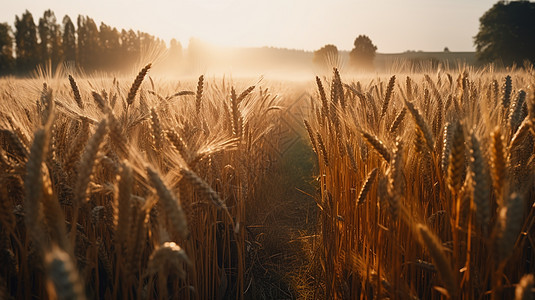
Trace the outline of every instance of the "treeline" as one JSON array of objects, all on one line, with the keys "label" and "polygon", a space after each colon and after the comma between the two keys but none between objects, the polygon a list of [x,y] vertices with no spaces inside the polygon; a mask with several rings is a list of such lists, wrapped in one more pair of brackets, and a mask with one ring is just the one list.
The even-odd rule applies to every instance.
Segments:
[{"label": "treeline", "polygon": [[171,68],[178,65],[182,56],[182,45],[173,38],[168,49],[164,41],[147,33],[133,30],[118,29],[102,23],[98,26],[92,18],[79,15],[75,25],[69,16],[65,15],[61,23],[59,23],[53,11],[47,9],[36,25],[32,14],[27,10],[20,17],[16,16],[13,29],[8,23],[0,23],[0,75],[13,74],[25,74],[34,70],[38,66],[50,65],[54,68],[63,63],[69,66],[78,68],[88,72],[97,70],[108,71],[119,71],[127,68],[139,60],[144,53],[153,53],[164,54],[168,61],[167,66]]}]

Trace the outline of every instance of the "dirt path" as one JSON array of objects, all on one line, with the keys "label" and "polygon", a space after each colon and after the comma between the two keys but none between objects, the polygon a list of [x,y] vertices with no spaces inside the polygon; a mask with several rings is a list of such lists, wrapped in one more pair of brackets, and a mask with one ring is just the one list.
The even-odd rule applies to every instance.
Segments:
[{"label": "dirt path", "polygon": [[295,142],[282,156],[278,164],[275,168],[275,174],[269,178],[267,183],[262,185],[265,190],[261,192],[266,196],[253,213],[257,216],[256,220],[249,228],[254,238],[251,275],[248,282],[249,288],[246,293],[247,298],[254,299],[293,299],[303,297],[307,298],[306,293],[311,291],[312,282],[309,275],[311,273],[309,261],[312,255],[312,238],[316,224],[316,206],[314,200],[311,196],[316,192],[313,183],[313,156],[306,142],[301,139]]},{"label": "dirt path", "polygon": [[297,85],[295,91],[288,91],[288,95],[293,95],[288,100],[274,139],[267,142],[277,144],[273,145],[277,152],[272,173],[263,182],[255,200],[255,207],[247,208],[253,217],[249,223],[253,242],[251,246],[249,265],[251,266],[246,283],[246,299],[284,299],[311,298],[314,284],[310,262],[313,256],[313,237],[316,227],[317,208],[313,196],[317,193],[314,180],[315,168],[315,160],[308,142],[308,137],[302,121],[308,116],[310,95],[306,91],[309,87]]}]

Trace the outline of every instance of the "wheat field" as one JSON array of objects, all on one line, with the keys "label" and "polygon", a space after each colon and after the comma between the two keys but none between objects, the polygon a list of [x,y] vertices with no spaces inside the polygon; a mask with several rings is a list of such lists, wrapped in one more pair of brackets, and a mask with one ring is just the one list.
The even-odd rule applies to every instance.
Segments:
[{"label": "wheat field", "polygon": [[[150,76],[151,63],[130,77],[87,76],[60,72],[31,79],[0,79],[0,261],[0,299],[228,299],[293,298],[312,299],[529,299],[533,294],[535,167],[535,73],[532,68],[503,70],[464,68],[414,73],[368,75],[345,80],[336,69],[330,76],[311,78],[308,84],[205,78],[180,82]],[[297,135],[296,152],[286,152],[282,141],[290,135]],[[298,109],[304,112],[303,118],[289,109],[304,92],[307,99]],[[308,174],[295,173],[309,160]],[[292,214],[283,225],[276,214]],[[313,188],[304,192],[298,180]],[[275,274],[281,278],[265,280],[267,274]],[[297,126],[285,119],[298,117]]]}]

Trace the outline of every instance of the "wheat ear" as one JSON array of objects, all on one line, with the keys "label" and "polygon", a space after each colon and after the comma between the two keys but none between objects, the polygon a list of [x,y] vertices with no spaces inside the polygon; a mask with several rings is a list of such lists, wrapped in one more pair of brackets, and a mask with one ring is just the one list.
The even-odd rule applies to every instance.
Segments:
[{"label": "wheat ear", "polygon": [[159,201],[162,205],[164,209],[164,213],[166,214],[168,219],[172,226],[170,229],[170,231],[178,235],[184,239],[186,239],[189,237],[189,233],[186,216],[182,208],[178,197],[173,194],[164,183],[156,171],[150,167],[147,167],[146,169],[148,176],[158,195]]},{"label": "wheat ear", "polygon": [[499,261],[501,262],[509,257],[512,253],[517,239],[521,231],[523,221],[524,205],[524,199],[517,193],[513,193],[507,201],[505,206],[500,209],[497,222],[496,247]]},{"label": "wheat ear", "polygon": [[173,242],[165,242],[160,246],[155,249],[150,256],[148,262],[147,269],[148,273],[152,275],[167,269],[175,270],[178,274],[180,278],[184,280],[186,277],[186,271],[184,268],[184,263],[189,266],[192,265],[185,251],[179,246]]},{"label": "wheat ear", "polygon": [[400,203],[399,199],[403,193],[404,184],[403,179],[403,144],[402,140],[399,136],[396,140],[396,145],[393,154],[392,160],[389,167],[388,172],[388,200],[391,212],[394,218],[397,218],[399,211],[399,207]]},{"label": "wheat ear", "polygon": [[17,161],[22,162],[26,160],[28,155],[28,151],[26,147],[22,142],[18,135],[14,131],[4,129],[0,129],[0,142],[9,155],[16,159]]},{"label": "wheat ear", "polygon": [[510,75],[507,75],[504,82],[503,88],[502,105],[504,110],[507,110],[509,107],[511,99],[512,87],[512,80]]},{"label": "wheat ear", "polygon": [[320,95],[320,99],[322,103],[322,111],[321,109],[322,114],[322,118],[327,118],[325,117],[329,116],[329,108],[328,101],[326,95],[325,90],[322,83],[320,78],[317,75],[316,78],[316,82],[318,87],[318,91]]},{"label": "wheat ear", "polygon": [[391,159],[390,153],[382,141],[381,141],[374,135],[372,135],[366,132],[362,131],[361,133],[364,138],[381,157],[388,163],[390,162],[390,157]]},{"label": "wheat ear", "polygon": [[132,105],[136,95],[139,89],[144,78],[148,72],[152,65],[150,63],[144,67],[138,74],[130,89],[126,99],[126,101],[128,105]]},{"label": "wheat ear", "polygon": [[45,255],[45,261],[48,277],[52,282],[55,288],[56,297],[59,299],[77,299],[81,300],[86,299],[84,288],[77,271],[74,263],[69,255],[58,247],[57,246]]},{"label": "wheat ear", "polygon": [[418,232],[423,242],[423,246],[428,250],[439,273],[451,298],[455,299],[457,294],[457,290],[456,281],[454,276],[454,272],[446,255],[446,253],[441,243],[437,237],[423,224],[418,224],[417,226]]},{"label": "wheat ear", "polygon": [[316,136],[317,140],[320,151],[323,158],[324,164],[325,166],[329,166],[329,162],[328,155],[326,148],[321,135],[318,131],[316,134]]},{"label": "wheat ear", "polygon": [[524,111],[524,107],[526,96],[526,92],[522,90],[519,90],[517,96],[515,100],[511,106],[509,116],[509,122],[511,134],[514,134],[520,125],[527,115],[525,109]]},{"label": "wheat ear", "polygon": [[414,119],[417,126],[417,133],[425,142],[427,146],[429,151],[432,152],[434,148],[434,140],[433,135],[427,124],[421,115],[419,111],[412,102],[405,101],[405,105]]},{"label": "wheat ear", "polygon": [[393,88],[394,90],[396,76],[395,75],[391,77],[387,86],[387,88],[381,111],[381,118],[383,118],[386,114],[386,112],[388,108],[389,103],[393,93]]},{"label": "wheat ear", "polygon": [[74,98],[77,104],[80,109],[84,109],[84,104],[81,97],[79,89],[75,80],[70,74],[68,77],[72,91],[73,91]]},{"label": "wheat ear", "polygon": [[497,126],[494,130],[491,135],[491,174],[495,191],[497,192],[497,199],[501,199],[501,195],[503,190],[506,174],[507,173],[506,168],[507,167],[504,148],[503,139],[501,133],[500,127]]},{"label": "wheat ear", "polygon": [[254,90],[255,86],[254,85],[249,87],[245,90],[238,96],[236,101],[237,101],[238,104],[242,102],[245,98],[248,95]]},{"label": "wheat ear", "polygon": [[453,194],[457,194],[461,187],[463,182],[463,174],[465,170],[465,141],[463,129],[461,123],[457,122],[455,123],[451,146],[451,151],[449,157],[447,178],[448,186]]},{"label": "wheat ear", "polygon": [[83,117],[82,122],[82,126],[79,132],[69,150],[64,161],[64,166],[65,170],[71,170],[79,159],[82,152],[89,138],[89,123],[87,119]]},{"label": "wheat ear", "polygon": [[378,169],[376,168],[375,168],[369,172],[362,186],[358,197],[357,198],[357,204],[359,205],[364,203],[366,199],[366,197],[372,185],[375,181],[375,179],[377,176]]},{"label": "wheat ear", "polygon": [[196,113],[198,115],[200,114],[202,101],[203,94],[204,80],[204,75],[201,75],[198,80],[196,95],[195,103]]},{"label": "wheat ear", "polygon": [[397,131],[401,124],[405,116],[406,112],[406,108],[403,108],[396,116],[394,120],[389,128],[389,132],[393,134]]},{"label": "wheat ear", "polygon": [[168,130],[164,132],[166,136],[173,146],[187,163],[191,162],[193,154],[189,151],[187,146],[184,140],[180,137],[176,131],[172,130]]},{"label": "wheat ear", "polygon": [[190,170],[185,169],[181,169],[180,172],[184,179],[188,181],[194,188],[196,190],[202,194],[206,198],[212,202],[212,203],[221,208],[226,209],[226,205],[220,198],[217,193],[213,190],[211,186],[202,179],[194,172]]},{"label": "wheat ear", "polygon": [[470,151],[471,157],[471,165],[470,163],[471,170],[472,194],[473,200],[476,205],[476,213],[477,219],[485,235],[487,234],[490,220],[491,209],[490,204],[491,189],[490,178],[487,165],[480,148],[480,143],[473,132],[471,135],[471,147]]},{"label": "wheat ear", "polygon": [[78,168],[77,180],[73,191],[75,199],[75,203],[79,205],[86,201],[87,193],[87,189],[90,182],[98,152],[107,132],[107,122],[105,118],[99,123],[95,132],[88,142],[85,148],[80,161]]},{"label": "wheat ear", "polygon": [[532,300],[534,297],[534,293],[533,289],[535,284],[534,274],[527,274],[522,277],[520,281],[515,290],[515,300]]}]

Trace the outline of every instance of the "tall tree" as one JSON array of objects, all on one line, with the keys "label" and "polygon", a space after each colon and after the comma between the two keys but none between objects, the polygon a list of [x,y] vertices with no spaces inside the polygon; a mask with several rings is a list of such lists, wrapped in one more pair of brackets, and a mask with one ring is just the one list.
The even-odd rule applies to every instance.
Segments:
[{"label": "tall tree", "polygon": [[176,72],[180,66],[182,59],[183,52],[182,45],[177,40],[173,38],[170,42],[170,46],[169,46],[167,58],[169,63],[168,64],[169,71]]},{"label": "tall tree", "polygon": [[336,46],[331,44],[328,44],[317,50],[314,53],[313,60],[314,64],[324,70],[328,70],[332,67],[339,67],[339,55],[338,50]]},{"label": "tall tree", "polygon": [[141,45],[139,36],[132,30],[127,31],[123,29],[121,32],[121,51],[123,59],[122,58],[122,63],[124,67],[130,67],[139,59],[140,53],[140,49]]},{"label": "tall tree", "polygon": [[120,35],[117,29],[109,26],[101,22],[99,36],[101,51],[101,63],[103,68],[109,70],[115,69],[119,66],[117,62],[120,58]]},{"label": "tall tree", "polygon": [[357,69],[363,69],[368,70],[373,69],[373,63],[376,53],[377,47],[374,45],[369,37],[365,35],[359,35],[354,42],[354,47],[350,53],[350,65]]},{"label": "tall tree", "polygon": [[24,14],[20,18],[16,15],[15,26],[16,30],[15,34],[16,48],[16,64],[19,71],[28,71],[33,69],[37,66],[39,59],[39,50],[37,41],[36,26],[34,22],[33,17],[30,12],[26,10]]},{"label": "tall tree", "polygon": [[43,17],[39,19],[38,31],[40,40],[40,59],[42,63],[51,63],[54,67],[60,62],[62,49],[61,36],[60,26],[57,23],[56,18],[54,14],[50,9],[44,12]]},{"label": "tall tree", "polygon": [[68,15],[65,15],[62,22],[63,24],[63,34],[62,38],[63,46],[63,60],[68,64],[74,64],[76,61],[76,44],[75,27],[72,21]]},{"label": "tall tree", "polygon": [[99,62],[99,56],[101,52],[99,40],[99,33],[98,28],[93,19],[88,17],[84,17],[80,15],[77,20],[78,30],[78,62],[84,69],[89,70],[95,70],[100,67]]},{"label": "tall tree", "polygon": [[0,75],[8,74],[13,71],[14,66],[13,47],[13,39],[11,33],[11,27],[6,23],[0,23]]},{"label": "tall tree", "polygon": [[526,60],[535,62],[535,3],[527,1],[499,1],[480,18],[480,26],[478,34],[474,37],[478,59],[482,62],[500,61],[506,65],[519,64]]}]

